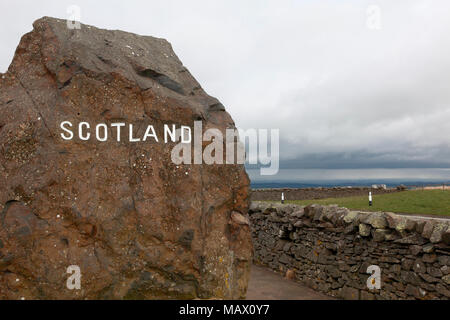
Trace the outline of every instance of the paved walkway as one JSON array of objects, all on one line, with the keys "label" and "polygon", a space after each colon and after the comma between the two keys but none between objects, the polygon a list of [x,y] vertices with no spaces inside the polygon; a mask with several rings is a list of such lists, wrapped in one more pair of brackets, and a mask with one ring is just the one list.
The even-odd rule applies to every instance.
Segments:
[{"label": "paved walkway", "polygon": [[251,271],[251,275],[247,295],[247,300],[331,300],[333,298],[317,292],[298,283],[290,280],[284,279],[281,275],[274,272],[267,268],[253,265]]}]

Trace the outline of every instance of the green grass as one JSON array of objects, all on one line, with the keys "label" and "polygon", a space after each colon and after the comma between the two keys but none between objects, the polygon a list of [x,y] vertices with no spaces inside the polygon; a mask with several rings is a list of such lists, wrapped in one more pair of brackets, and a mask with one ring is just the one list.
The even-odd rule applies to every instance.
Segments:
[{"label": "green grass", "polygon": [[326,205],[331,204],[336,204],[342,207],[353,209],[368,211],[380,211],[400,213],[420,214],[441,215],[450,216],[450,191],[436,190],[418,190],[416,191],[409,191],[387,194],[373,196],[373,206],[369,208],[368,200],[368,196],[361,196],[341,198],[334,198],[315,200],[309,200],[287,201],[289,203],[293,203],[301,205],[318,204]]}]

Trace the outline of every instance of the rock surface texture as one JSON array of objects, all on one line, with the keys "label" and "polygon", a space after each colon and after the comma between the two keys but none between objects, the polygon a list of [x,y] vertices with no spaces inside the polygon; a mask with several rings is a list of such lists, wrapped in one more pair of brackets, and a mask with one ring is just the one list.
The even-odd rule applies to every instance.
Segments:
[{"label": "rock surface texture", "polygon": [[[95,124],[121,122],[134,125],[135,135],[142,137],[144,128],[149,124],[154,125],[157,135],[163,137],[162,124],[171,124],[193,126],[194,121],[202,121],[204,128],[235,128],[234,122],[218,100],[207,95],[174,53],[169,43],[162,39],[81,25],[81,29],[70,30],[65,20],[42,18],[34,23],[33,31],[23,36],[7,73],[0,76],[0,299],[151,299],[240,298],[245,296],[252,257],[251,233],[247,221],[249,181],[243,165],[174,165],[170,159],[174,144],[153,141],[129,143],[127,126],[119,143],[114,136],[103,143],[92,137],[86,142],[76,138],[66,141],[61,138],[60,122],[69,121],[74,124],[74,133],[79,122],[85,121],[91,124],[91,135],[95,134]],[[67,268],[72,265],[80,266],[81,290],[69,290],[66,285],[68,277]]]}]

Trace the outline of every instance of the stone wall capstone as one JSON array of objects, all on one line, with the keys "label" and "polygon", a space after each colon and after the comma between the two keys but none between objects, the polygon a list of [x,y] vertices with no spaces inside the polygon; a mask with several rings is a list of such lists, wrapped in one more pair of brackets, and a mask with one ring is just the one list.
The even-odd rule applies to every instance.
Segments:
[{"label": "stone wall capstone", "polygon": [[[450,299],[450,220],[440,219],[431,219],[378,212],[369,213],[350,210],[336,206],[311,205],[306,207],[289,204],[285,205],[260,202],[253,202],[249,211],[255,253],[254,257],[255,263],[267,266],[276,271],[294,273],[296,280],[309,287],[335,297],[346,299],[376,300],[415,299]],[[368,266],[377,265],[381,270],[381,289],[368,289],[367,281],[371,274],[367,273]]]}]

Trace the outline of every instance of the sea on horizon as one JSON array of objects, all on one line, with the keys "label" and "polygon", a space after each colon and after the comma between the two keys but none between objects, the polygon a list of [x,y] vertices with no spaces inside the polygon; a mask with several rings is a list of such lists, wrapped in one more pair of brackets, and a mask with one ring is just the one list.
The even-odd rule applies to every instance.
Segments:
[{"label": "sea on horizon", "polygon": [[251,188],[297,188],[320,187],[349,186],[371,186],[375,184],[384,184],[388,187],[395,187],[402,184],[408,186],[440,185],[445,184],[450,184],[450,168],[398,168],[394,169],[280,169],[277,175],[271,176],[261,176],[259,169],[247,169],[251,182]]}]

